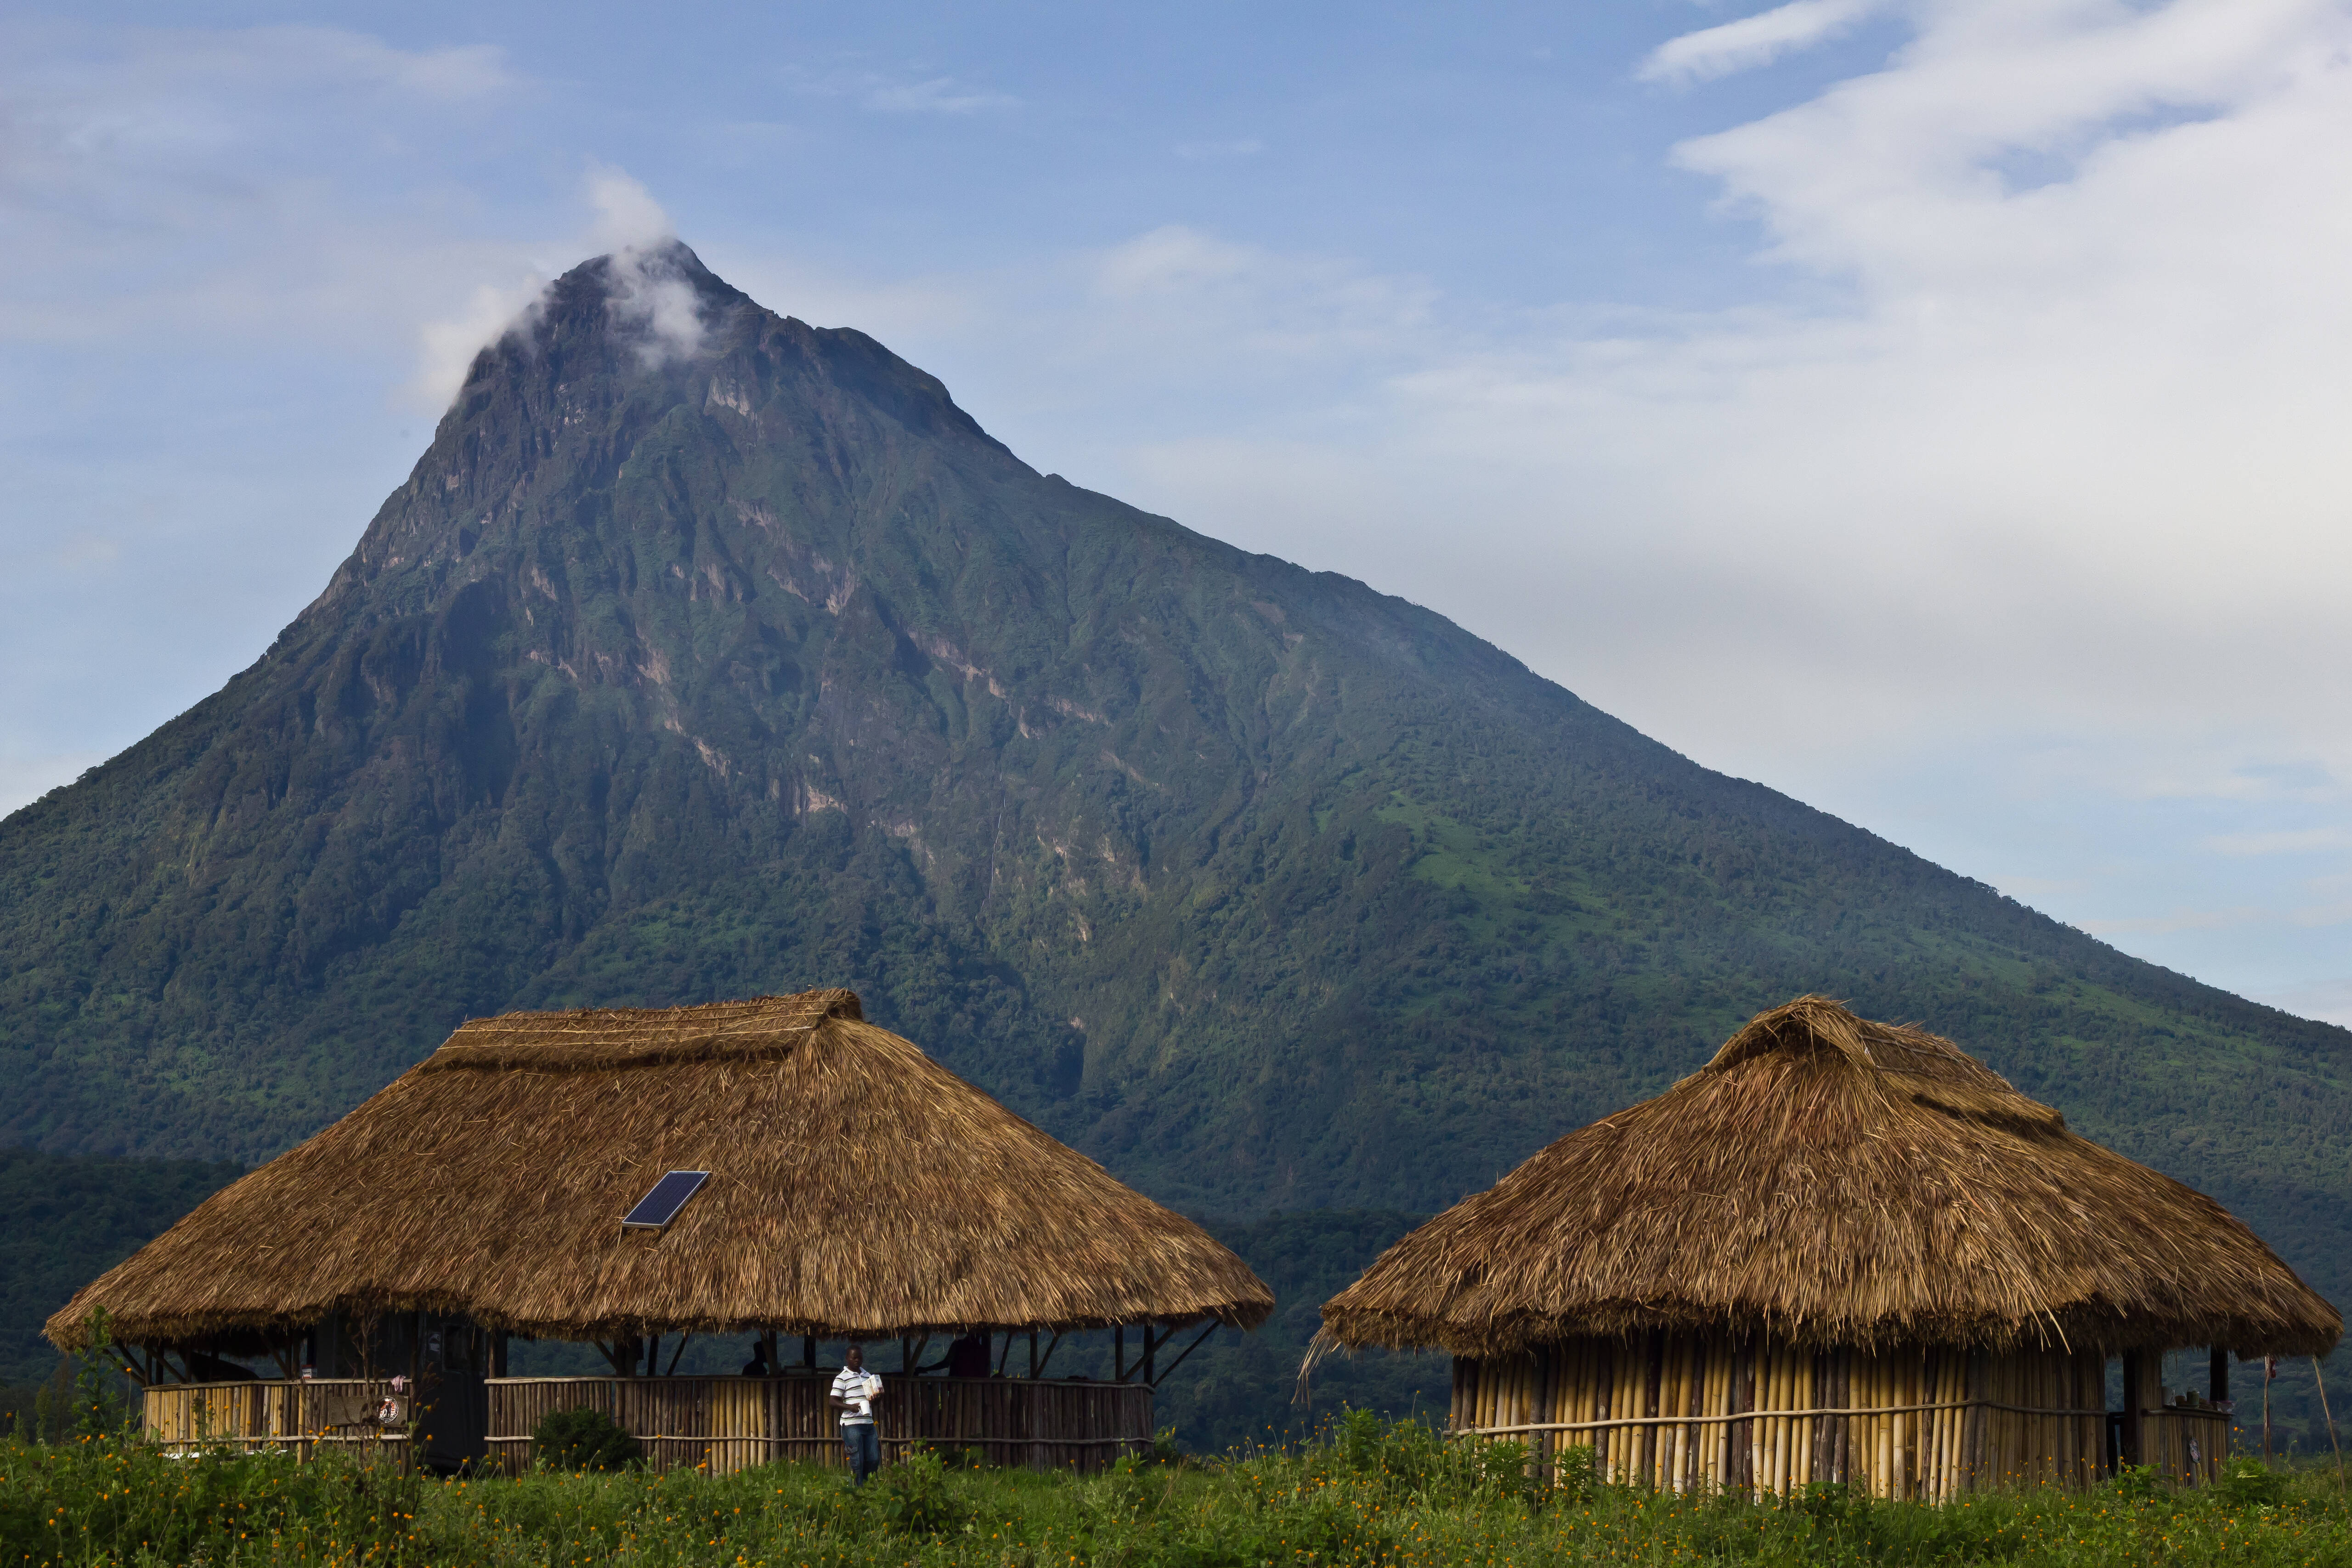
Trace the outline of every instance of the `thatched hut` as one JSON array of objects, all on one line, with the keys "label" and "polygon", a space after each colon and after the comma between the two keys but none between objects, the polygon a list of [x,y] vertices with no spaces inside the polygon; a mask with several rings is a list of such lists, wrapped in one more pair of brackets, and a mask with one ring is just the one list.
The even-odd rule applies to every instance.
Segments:
[{"label": "thatched hut", "polygon": [[[1271,1310],[1272,1296],[1244,1264],[1190,1221],[1148,1200],[863,1016],[855,994],[833,990],[691,1008],[520,1014],[465,1024],[433,1055],[327,1130],[215,1194],[155,1241],[79,1292],[47,1326],[53,1342],[75,1349],[93,1310],[102,1308],[135,1375],[156,1386],[221,1352],[273,1352],[290,1378],[299,1359],[322,1378],[403,1373],[442,1386],[436,1447],[446,1458],[488,1448],[515,1458],[537,1415],[563,1404],[600,1404],[692,1463],[827,1455],[831,1428],[815,1382],[667,1379],[687,1335],[761,1336],[781,1371],[795,1338],[810,1374],[819,1340],[898,1340],[912,1359],[926,1339],[1003,1334],[991,1373],[1027,1371],[1042,1385],[1059,1335],[1087,1328],[1119,1331],[1116,1376],[1017,1395],[920,1378],[921,1396],[883,1400],[884,1441],[978,1441],[1015,1460],[1095,1461],[1150,1435],[1150,1384],[1173,1364],[1161,1345],[1186,1326],[1254,1328]],[[530,1380],[503,1377],[507,1335],[595,1342],[613,1368],[610,1379]],[[294,1418],[257,1400],[223,1419],[278,1429]],[[690,1193],[673,1212],[633,1213],[659,1186]],[[478,1427],[456,1391],[486,1385]]]},{"label": "thatched hut", "polygon": [[[2202,1194],[2069,1131],[2061,1117],[1936,1035],[1864,1020],[1836,1003],[1811,995],[1757,1016],[1702,1068],[1662,1095],[1557,1140],[1505,1177],[1399,1240],[1324,1309],[1320,1347],[1440,1347],[1454,1356],[1454,1430],[1530,1441],[1540,1452],[1588,1443],[1609,1476],[1662,1486],[1781,1491],[1815,1480],[1866,1486],[1879,1496],[1938,1498],[2003,1479],[2087,1481],[2120,1461],[2153,1463],[2184,1479],[2209,1473],[2228,1443],[2226,1353],[2325,1353],[2340,1337],[2341,1318],[2240,1222]],[[2163,1351],[2211,1346],[2208,1395],[2160,1387]],[[2124,1359],[2122,1409],[2107,1410],[2108,1360]]]}]

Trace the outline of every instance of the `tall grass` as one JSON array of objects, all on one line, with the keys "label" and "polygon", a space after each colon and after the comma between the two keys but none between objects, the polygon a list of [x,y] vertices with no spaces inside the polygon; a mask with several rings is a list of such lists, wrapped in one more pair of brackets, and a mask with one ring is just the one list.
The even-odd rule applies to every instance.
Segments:
[{"label": "tall grass", "polygon": [[2352,1564],[2352,1508],[2328,1474],[2279,1479],[2249,1471],[2236,1486],[2176,1493],[2140,1481],[2095,1491],[1993,1493],[1945,1508],[1878,1502],[1824,1487],[1776,1505],[1720,1497],[1681,1498],[1597,1484],[1572,1458],[1562,1487],[1532,1489],[1513,1447],[1445,1447],[1424,1427],[1349,1415],[1304,1448],[1236,1453],[1207,1463],[1134,1463],[1094,1478],[969,1468],[931,1454],[889,1468],[869,1487],[852,1491],[837,1471],[782,1465],[719,1479],[694,1472],[538,1473],[512,1480],[403,1478],[331,1459],[299,1466],[278,1456],[220,1454],[176,1460],[118,1435],[0,1448],[0,1568],[93,1564],[583,1567],[587,1565],[986,1564],[992,1568],[1067,1568],[1079,1563],[1210,1568],[1559,1564]]}]

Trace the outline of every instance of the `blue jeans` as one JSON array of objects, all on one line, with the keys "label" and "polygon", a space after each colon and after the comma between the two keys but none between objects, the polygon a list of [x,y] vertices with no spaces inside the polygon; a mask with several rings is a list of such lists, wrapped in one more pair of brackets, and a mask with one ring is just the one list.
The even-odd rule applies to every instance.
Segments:
[{"label": "blue jeans", "polygon": [[861,1485],[879,1466],[879,1446],[876,1426],[870,1422],[852,1424],[845,1423],[840,1429],[854,1485]]}]

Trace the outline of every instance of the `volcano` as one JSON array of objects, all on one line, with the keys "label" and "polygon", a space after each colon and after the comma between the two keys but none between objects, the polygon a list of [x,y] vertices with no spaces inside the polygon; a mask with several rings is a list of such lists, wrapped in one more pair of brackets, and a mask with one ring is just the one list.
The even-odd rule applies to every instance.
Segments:
[{"label": "volcano", "polygon": [[478,358],[422,458],[321,593],[247,670],[124,753],[0,823],[0,1139],[63,1151],[257,1160],[315,1131],[418,1060],[466,1017],[587,1003],[656,1006],[844,985],[877,1021],[1160,1199],[1201,1213],[1245,1215],[1321,1205],[1444,1206],[1570,1127],[1658,1091],[1759,1008],[1810,991],[1948,1035],[2099,1140],[2215,1194],[2327,1288],[2351,1249],[2352,1034],[2263,1008],[2139,962],[1862,830],[1671,752],[1437,615],[1343,577],[1245,552],[1026,466],[923,374],[866,336],[772,314],[670,245],[584,263]]}]

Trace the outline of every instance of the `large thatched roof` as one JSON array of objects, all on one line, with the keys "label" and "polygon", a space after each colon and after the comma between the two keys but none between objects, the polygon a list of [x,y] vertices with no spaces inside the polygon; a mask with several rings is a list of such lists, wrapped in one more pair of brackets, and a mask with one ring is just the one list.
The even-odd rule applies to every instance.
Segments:
[{"label": "large thatched roof", "polygon": [[2325,1352],[2340,1337],[2341,1318],[2241,1223],[2206,1196],[2068,1131],[2059,1112],[2028,1099],[1948,1041],[1913,1027],[1870,1023],[1822,997],[1804,997],[1752,1019],[1702,1069],[1659,1096],[1556,1141],[1504,1178],[1403,1237],[1323,1310],[1325,1341],[1349,1346],[1440,1346],[1465,1356],[1504,1353],[1570,1335],[1740,1324],[1812,1342],[2008,1344],[2021,1341],[2137,1349],[2221,1342],[2242,1352]]},{"label": "large thatched roof", "polygon": [[[863,1021],[856,995],[838,990],[677,1010],[520,1014],[465,1024],[437,1052],[323,1132],[217,1194],[152,1244],[79,1293],[47,1325],[54,1342],[75,1343],[91,1307],[104,1306],[120,1339],[192,1342],[238,1331],[292,1329],[338,1311],[434,1310],[542,1337],[606,1338],[655,1331],[736,1331],[762,1328],[834,1337],[969,1327],[1081,1327],[1210,1320],[1253,1328],[1271,1310],[1271,1293],[1240,1259],[1190,1221],[1146,1199],[929,1058],[914,1044]],[[623,1230],[623,1215],[669,1169],[713,1173],[666,1230]]]}]

